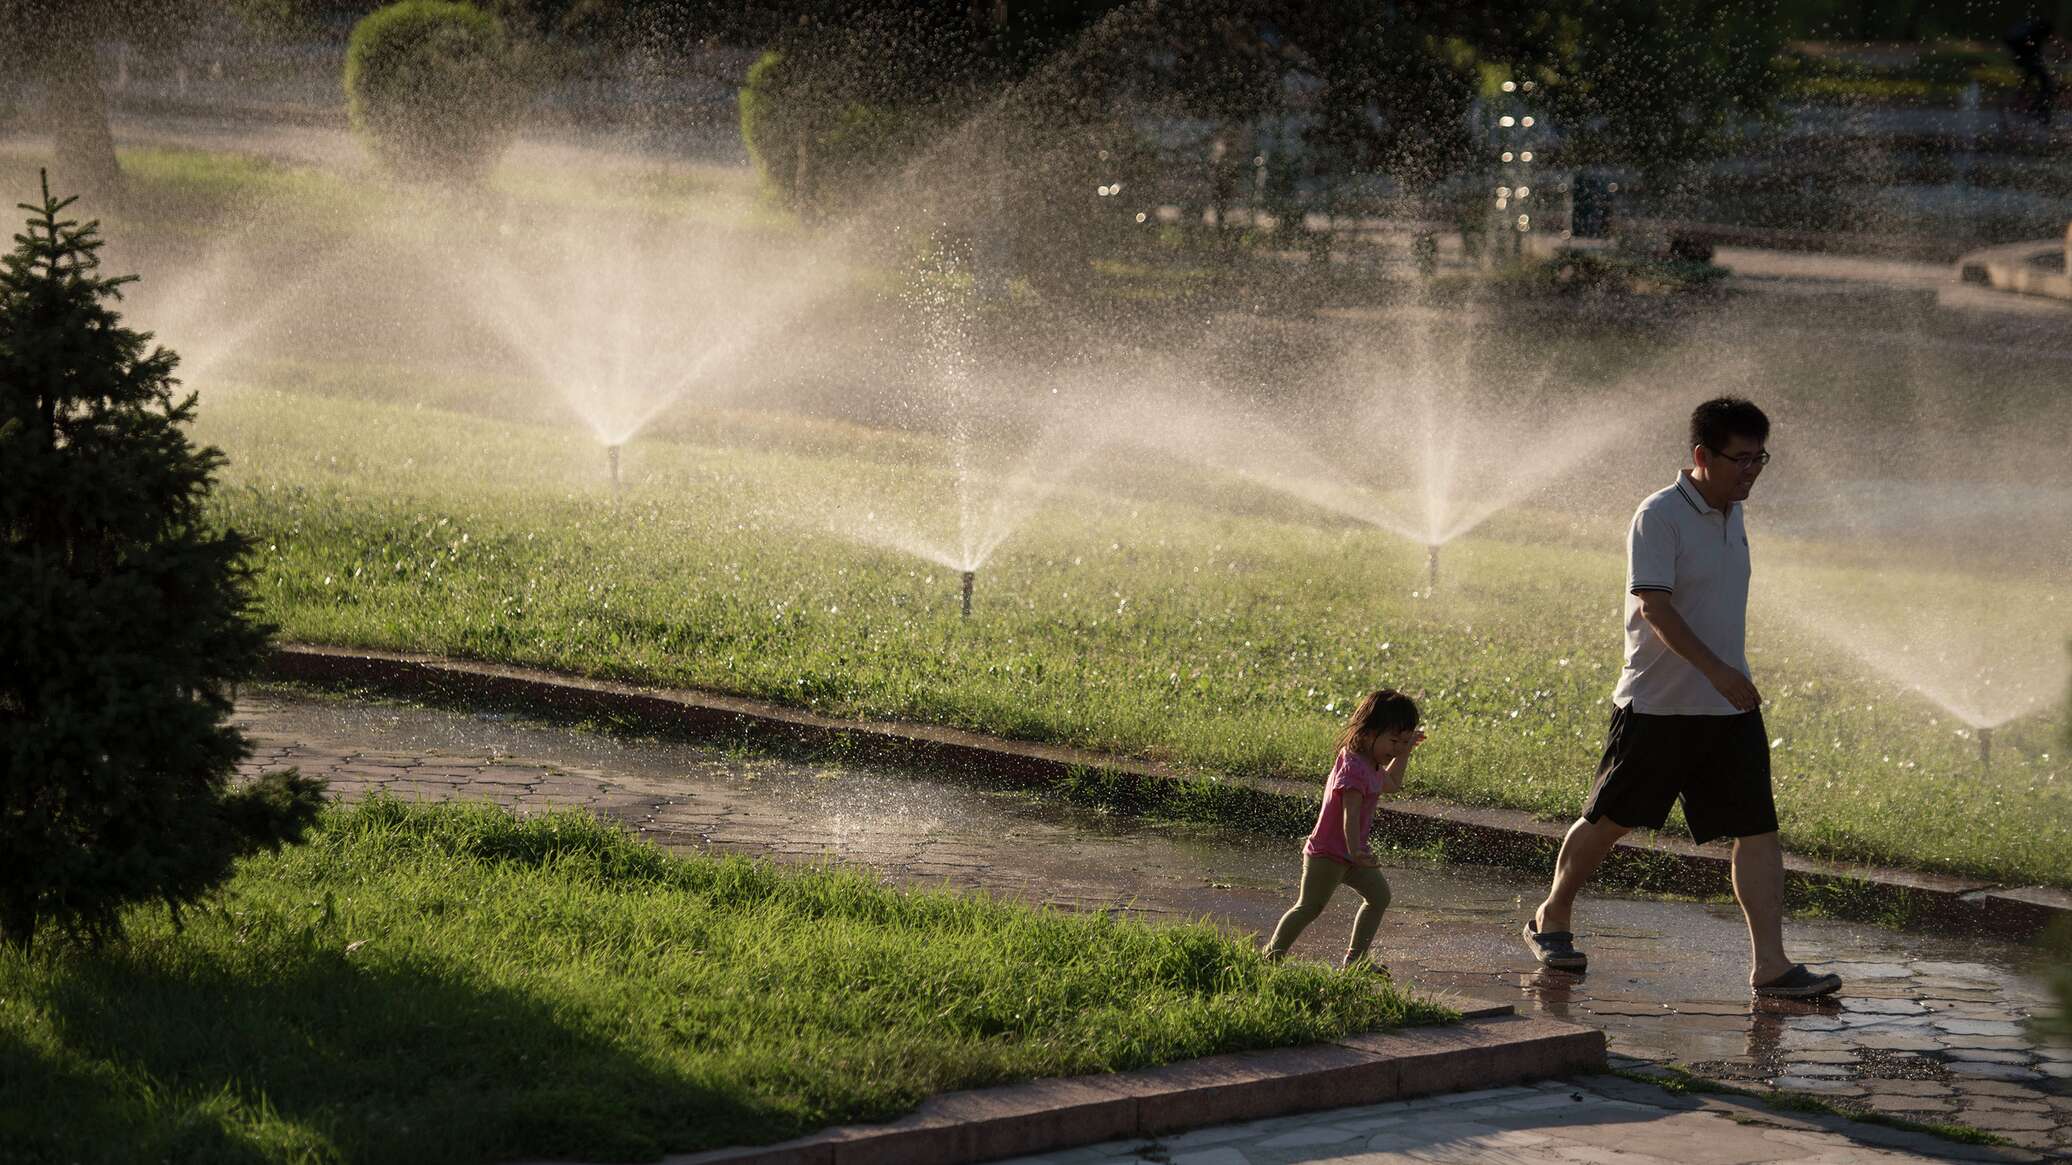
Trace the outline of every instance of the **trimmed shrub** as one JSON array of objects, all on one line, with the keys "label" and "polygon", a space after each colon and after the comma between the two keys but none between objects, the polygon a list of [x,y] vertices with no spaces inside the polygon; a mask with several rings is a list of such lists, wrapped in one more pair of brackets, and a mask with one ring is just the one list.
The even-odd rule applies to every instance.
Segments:
[{"label": "trimmed shrub", "polygon": [[516,50],[500,19],[471,5],[440,0],[406,0],[371,13],[355,26],[349,43],[343,80],[352,124],[390,168],[405,177],[471,181],[486,173],[511,138],[523,104]]},{"label": "trimmed shrub", "polygon": [[738,98],[743,142],[769,189],[786,205],[808,217],[834,212],[899,159],[911,131],[908,120],[886,107],[855,100],[825,84],[781,51],[766,52],[751,68]]},{"label": "trimmed shrub", "polygon": [[90,941],[115,934],[122,909],[135,902],[162,901],[176,910],[222,883],[239,855],[298,838],[320,810],[322,784],[286,771],[233,791],[229,779],[248,746],[229,721],[232,685],[253,674],[270,632],[249,618],[244,539],[209,527],[202,509],[222,455],[187,440],[197,398],[174,401],[174,356],[123,325],[111,306],[126,279],[99,276],[97,226],[68,220],[45,182],[42,199],[0,267],[0,674],[0,939],[23,949],[47,926]]}]

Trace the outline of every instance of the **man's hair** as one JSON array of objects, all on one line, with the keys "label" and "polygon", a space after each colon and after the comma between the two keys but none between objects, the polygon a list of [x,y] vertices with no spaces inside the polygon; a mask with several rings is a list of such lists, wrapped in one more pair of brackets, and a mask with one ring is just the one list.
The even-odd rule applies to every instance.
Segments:
[{"label": "man's hair", "polygon": [[1720,397],[1700,403],[1690,417],[1690,446],[1703,446],[1718,453],[1733,436],[1746,437],[1760,444],[1766,442],[1770,426],[1767,416],[1751,401],[1736,397]]}]

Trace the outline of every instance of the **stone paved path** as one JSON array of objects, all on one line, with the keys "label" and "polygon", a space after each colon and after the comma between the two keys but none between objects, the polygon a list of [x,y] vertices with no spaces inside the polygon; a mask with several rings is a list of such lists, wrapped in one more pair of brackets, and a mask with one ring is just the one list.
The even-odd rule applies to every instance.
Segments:
[{"label": "stone paved path", "polygon": [[[1797,957],[1837,969],[1849,984],[1837,1002],[1752,1007],[1745,990],[1745,934],[1733,906],[1608,897],[1590,900],[1578,920],[1595,969],[1586,977],[1540,971],[1517,944],[1516,926],[1544,885],[1512,870],[1405,863],[1386,867],[1396,896],[1375,948],[1401,979],[1603,1028],[1627,1063],[1671,1063],[1744,1087],[1800,1090],[1919,1121],[1952,1120],[1999,1132],[2027,1150],[2072,1157],[2072,1048],[2039,1042],[2025,1021],[2048,1003],[2029,948],[1816,920],[1794,921],[1789,936]],[[936,776],[796,763],[672,744],[641,744],[501,719],[261,692],[240,703],[239,719],[257,748],[248,771],[294,766],[329,779],[335,794],[352,800],[378,791],[408,799],[474,798],[528,812],[577,805],[619,821],[666,846],[801,861],[836,860],[868,866],[897,881],[984,890],[1075,909],[1118,909],[1149,917],[1204,918],[1259,933],[1292,901],[1296,842],[1268,843],[1240,831],[1139,822],[967,787]],[[1296,955],[1328,958],[1342,941],[1354,906],[1348,894],[1303,936]]]},{"label": "stone paved path", "polygon": [[1570,1165],[1736,1165],[1789,1161],[1795,1165],[1847,1165],[1999,1158],[2004,1154],[1830,1118],[1793,1119],[1740,1099],[1675,1099],[1650,1086],[1600,1076],[1357,1107],[1198,1130],[1154,1141],[1132,1140],[1014,1159],[999,1165],[1380,1165],[1439,1162],[1451,1165]]}]

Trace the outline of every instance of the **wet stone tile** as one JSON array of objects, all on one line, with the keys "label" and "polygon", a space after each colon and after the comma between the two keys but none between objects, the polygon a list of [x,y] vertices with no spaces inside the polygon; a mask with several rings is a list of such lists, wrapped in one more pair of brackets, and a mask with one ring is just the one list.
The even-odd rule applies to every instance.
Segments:
[{"label": "wet stone tile", "polygon": [[2050,1115],[2054,1111],[2045,1099],[2025,1100],[2011,1097],[1991,1096],[1967,1096],[1964,1101],[1966,1108],[1978,1110],[2003,1111]]},{"label": "wet stone tile", "polygon": [[2021,1037],[1945,1034],[1940,1041],[1944,1046],[1954,1049],[1986,1049],[2008,1051],[2032,1049],[2030,1041]]},{"label": "wet stone tile", "polygon": [[1934,1018],[1933,1023],[1937,1029],[1958,1036],[2017,1036],[2022,1033],[2022,1026],[2006,1020],[1953,1020],[1949,1018]]},{"label": "wet stone tile", "polygon": [[1989,983],[1996,982],[2002,977],[2002,973],[1994,968],[1985,964],[1965,962],[1917,961],[1911,964],[1913,972],[1918,975],[1957,979],[1981,980]]},{"label": "wet stone tile", "polygon": [[1848,1064],[1813,1062],[1796,1062],[1783,1066],[1786,1076],[1831,1079],[1854,1079],[1857,1073],[1853,1064]]},{"label": "wet stone tile", "polygon": [[2030,1065],[2034,1058],[2025,1051],[1993,1050],[1953,1047],[1949,1055],[1950,1059],[1971,1062]]},{"label": "wet stone tile", "polygon": [[1957,1111],[1954,1102],[1946,1098],[1939,1098],[1881,1095],[1871,1095],[1866,1102],[1873,1111],[1894,1114],[1926,1114],[1947,1115]]},{"label": "wet stone tile", "polygon": [[1933,1081],[1919,1080],[1871,1080],[1865,1085],[1872,1095],[1883,1095],[1936,1098],[1947,1098],[1957,1095],[1956,1090],[1949,1085]]},{"label": "wet stone tile", "polygon": [[1845,1048],[1818,1049],[1792,1053],[1789,1058],[1798,1063],[1831,1064],[1856,1064],[1859,1060],[1858,1054],[1853,1050]]},{"label": "wet stone tile", "polygon": [[1922,1003],[1909,999],[1843,998],[1842,1005],[1846,1011],[1854,1013],[1893,1016],[1921,1014],[1925,1009]]},{"label": "wet stone tile", "polygon": [[[1952,1080],[1952,1085],[1955,1090],[1966,1095],[1988,1095],[2021,1098],[2032,1098],[2036,1093],[2034,1088],[2002,1081],[1975,1079]],[[2067,1111],[2072,1113],[2072,1105],[2067,1105]]]},{"label": "wet stone tile", "polygon": [[1962,1113],[1964,1122],[1978,1128],[1995,1132],[2043,1132],[2052,1130],[2057,1126],[2050,1117],[2037,1114],[1999,1110],[1967,1108]]},{"label": "wet stone tile", "polygon": [[1774,1078],[1770,1082],[1771,1086],[1780,1091],[1793,1091],[1815,1093],[1820,1095],[1853,1097],[1863,1095],[1865,1090],[1861,1085],[1841,1080],[1820,1077],[1787,1075]]},{"label": "wet stone tile", "polygon": [[1946,1061],[1946,1068],[1952,1075],[1976,1079],[2004,1081],[2031,1081],[2043,1079],[2041,1074],[2025,1066],[1957,1060]]},{"label": "wet stone tile", "polygon": [[1811,966],[1815,971],[1839,974],[1846,983],[1853,979],[1864,980],[1899,979],[1912,978],[1913,972],[1907,966],[1894,963],[1866,962],[1832,962]]}]

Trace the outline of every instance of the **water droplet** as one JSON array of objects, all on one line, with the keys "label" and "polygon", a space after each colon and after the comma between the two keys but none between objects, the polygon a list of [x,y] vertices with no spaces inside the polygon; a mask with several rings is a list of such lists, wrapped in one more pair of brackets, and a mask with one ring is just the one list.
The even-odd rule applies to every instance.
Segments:
[{"label": "water droplet", "polygon": [[1535,123],[1535,119],[1531,116],[1526,116],[1522,118],[1520,123],[1522,127],[1529,128],[1533,127]]},{"label": "water droplet", "polygon": [[1508,128],[1516,125],[1516,119],[1508,114],[1499,119],[1499,125]]},{"label": "water droplet", "polygon": [[1520,155],[1520,160],[1529,163],[1533,161],[1534,157],[1533,151],[1523,151]]},{"label": "water droplet", "polygon": [[1514,92],[1517,88],[1517,82],[1508,80],[1502,83],[1502,91],[1507,93]]}]

